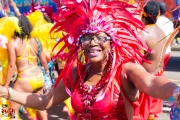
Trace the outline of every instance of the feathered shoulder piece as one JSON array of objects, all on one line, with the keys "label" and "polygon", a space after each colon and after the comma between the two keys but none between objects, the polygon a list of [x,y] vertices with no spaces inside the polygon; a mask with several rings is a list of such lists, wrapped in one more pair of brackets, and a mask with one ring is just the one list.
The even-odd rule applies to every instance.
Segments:
[{"label": "feathered shoulder piece", "polygon": [[6,78],[8,63],[8,55],[6,43],[7,45],[8,41],[6,37],[0,34],[0,54],[1,52],[0,57],[0,85],[4,85]]},{"label": "feathered shoulder piece", "polygon": [[17,17],[3,17],[5,18],[1,18],[0,21],[0,34],[6,36],[6,37],[8,40],[8,41],[12,39],[14,36],[14,31],[21,33],[21,29],[18,24],[19,21]]},{"label": "feathered shoulder piece", "polygon": [[[64,44],[64,42],[61,42],[52,53],[53,48],[56,44],[58,39],[59,40],[62,36],[62,32],[61,31],[55,32],[53,32],[49,33],[52,28],[54,25],[51,23],[45,23],[42,25],[36,25],[31,33],[31,35],[33,38],[37,38],[40,42],[42,46],[44,51],[50,53],[51,53],[51,57],[55,55],[53,54],[56,54],[59,49],[61,49],[61,48]],[[37,24],[40,22],[36,23]]]},{"label": "feathered shoulder piece", "polygon": [[30,22],[33,28],[38,27],[42,25],[47,23],[43,16],[43,13],[41,11],[37,10],[38,11],[32,12],[27,15],[26,16]]},{"label": "feathered shoulder piece", "polygon": [[17,17],[5,17],[0,19],[0,63],[1,67],[0,74],[0,84],[3,85],[4,85],[6,78],[7,71],[8,65],[8,53],[6,48],[7,48],[6,46],[8,42],[14,38],[14,31],[21,33],[21,29],[18,25],[18,23],[19,21]]}]

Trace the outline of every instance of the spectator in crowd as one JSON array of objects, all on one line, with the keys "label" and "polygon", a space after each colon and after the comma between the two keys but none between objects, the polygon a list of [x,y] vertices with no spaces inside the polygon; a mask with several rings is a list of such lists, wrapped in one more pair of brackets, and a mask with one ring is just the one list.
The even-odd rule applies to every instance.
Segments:
[{"label": "spectator in crowd", "polygon": [[[164,69],[164,57],[163,50],[167,40],[165,37],[166,37],[165,33],[164,32],[156,23],[159,18],[158,18],[160,13],[159,12],[159,6],[157,2],[153,1],[150,1],[144,6],[142,16],[142,20],[144,24],[147,31],[147,32],[142,31],[140,34],[147,44],[148,47],[154,50],[154,52],[152,53],[146,53],[146,50],[145,53],[145,57],[148,61],[149,59],[150,64],[146,62],[142,62],[144,63],[142,64],[144,67],[148,72],[157,76],[159,76],[163,75]],[[154,98],[142,93],[144,95],[142,95],[143,97],[138,100],[143,100],[141,101],[143,105],[148,106],[149,104],[149,107],[145,108],[150,110],[149,113],[149,118],[151,118],[156,119],[154,118],[158,116],[158,114],[162,112],[162,100]],[[161,39],[165,38],[164,40]],[[144,112],[146,112],[145,110]],[[163,41],[160,41],[161,40]]]}]

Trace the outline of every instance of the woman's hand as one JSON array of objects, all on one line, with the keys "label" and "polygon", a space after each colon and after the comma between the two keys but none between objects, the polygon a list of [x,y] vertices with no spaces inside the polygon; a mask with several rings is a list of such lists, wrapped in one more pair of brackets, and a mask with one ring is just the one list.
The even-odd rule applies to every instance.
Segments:
[{"label": "woman's hand", "polygon": [[173,96],[176,101],[171,107],[170,116],[170,118],[174,120],[175,119],[179,120],[180,118],[180,87],[179,87],[175,89],[173,93]]},{"label": "woman's hand", "polygon": [[177,102],[177,104],[176,104],[179,109],[180,109],[180,87],[179,87],[175,89],[173,93],[173,96],[174,98]]}]

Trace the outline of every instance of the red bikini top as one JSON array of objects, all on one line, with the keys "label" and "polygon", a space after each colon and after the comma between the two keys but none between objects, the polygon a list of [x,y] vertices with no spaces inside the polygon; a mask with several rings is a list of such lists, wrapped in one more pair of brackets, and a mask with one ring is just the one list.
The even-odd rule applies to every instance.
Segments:
[{"label": "red bikini top", "polygon": [[[134,102],[131,101],[125,92],[121,80],[117,81],[114,81],[114,84],[111,85],[111,88],[108,88],[103,98],[101,99],[96,99],[95,103],[91,106],[90,107],[89,111],[91,118],[91,120],[112,120],[126,120],[128,119],[126,113],[124,102],[124,100],[121,94],[123,94],[127,101],[130,103],[134,110],[134,113],[133,120],[137,120],[143,119],[143,117],[140,113],[139,105],[140,107],[140,105],[138,101]],[[76,116],[77,118],[78,116],[78,114],[83,114],[84,112],[84,107],[81,100],[81,96],[78,92],[78,86],[77,84],[75,88],[73,91],[71,98],[71,104],[75,112]],[[116,80],[120,79],[118,74],[115,78]]]},{"label": "red bikini top", "polygon": [[[106,92],[103,98],[99,100],[95,101],[95,102],[90,108],[89,112],[91,116],[91,120],[99,120],[103,119],[110,120],[108,119],[119,120],[127,120],[127,116],[126,113],[123,99],[120,93],[120,92],[114,84],[113,92],[110,88],[106,91]],[[75,112],[78,117],[78,114],[83,114],[84,112],[84,108],[81,101],[81,95],[79,94],[77,88],[73,93],[71,97],[72,97],[71,102],[72,106],[75,111]],[[112,95],[113,93],[113,96],[110,96]],[[112,98],[113,97],[113,100]]]}]

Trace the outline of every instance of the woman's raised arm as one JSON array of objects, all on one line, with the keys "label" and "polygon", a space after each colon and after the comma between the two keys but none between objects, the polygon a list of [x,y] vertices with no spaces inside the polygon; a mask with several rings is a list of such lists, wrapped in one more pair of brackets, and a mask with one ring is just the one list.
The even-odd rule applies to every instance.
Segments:
[{"label": "woman's raised arm", "polygon": [[156,76],[147,72],[144,67],[138,64],[134,63],[128,63],[123,66],[123,70],[126,74],[128,79],[131,81],[138,90],[147,94],[155,98],[160,98],[158,99],[166,100],[173,95],[174,90],[179,87],[174,83],[173,83],[169,80],[166,78],[162,76]]},{"label": "woman's raised arm", "polygon": [[40,110],[44,110],[50,108],[50,107],[58,104],[62,102],[68,98],[69,96],[66,92],[62,79],[56,88],[52,88],[50,91],[45,94],[29,93],[16,91],[10,88],[5,88],[7,87],[0,86],[0,97],[3,97],[10,100],[26,106],[32,108]]}]

